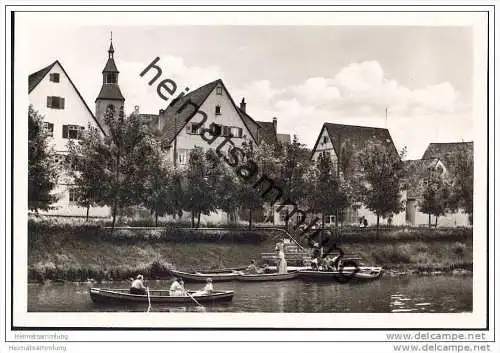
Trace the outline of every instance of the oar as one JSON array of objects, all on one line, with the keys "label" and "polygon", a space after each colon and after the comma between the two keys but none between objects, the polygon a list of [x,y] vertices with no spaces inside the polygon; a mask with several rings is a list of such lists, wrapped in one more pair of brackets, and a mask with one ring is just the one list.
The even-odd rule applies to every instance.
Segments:
[{"label": "oar", "polygon": [[185,293],[201,308],[204,310],[205,310],[205,307],[202,306],[189,292],[185,289],[184,288]]},{"label": "oar", "polygon": [[148,307],[147,312],[150,312],[151,310],[151,305],[150,294],[149,287],[150,286],[146,287],[148,298]]}]

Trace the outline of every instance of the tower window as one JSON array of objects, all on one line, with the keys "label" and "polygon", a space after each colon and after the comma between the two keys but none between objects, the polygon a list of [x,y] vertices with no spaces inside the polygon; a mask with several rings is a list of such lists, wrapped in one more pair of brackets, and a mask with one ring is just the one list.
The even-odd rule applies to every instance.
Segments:
[{"label": "tower window", "polygon": [[217,115],[221,115],[221,108],[218,104],[215,108],[215,114]]},{"label": "tower window", "polygon": [[60,78],[60,77],[59,73],[51,73],[50,76],[50,80],[51,82],[55,82],[58,83]]},{"label": "tower window", "polygon": [[64,109],[64,105],[65,99],[61,97],[52,96],[48,96],[47,99],[47,106],[48,108],[59,109]]},{"label": "tower window", "polygon": [[104,83],[107,84],[116,84],[117,82],[117,77],[116,73],[106,73],[104,77]]},{"label": "tower window", "polygon": [[222,88],[221,86],[217,86],[216,89],[216,94],[218,95],[222,95]]}]

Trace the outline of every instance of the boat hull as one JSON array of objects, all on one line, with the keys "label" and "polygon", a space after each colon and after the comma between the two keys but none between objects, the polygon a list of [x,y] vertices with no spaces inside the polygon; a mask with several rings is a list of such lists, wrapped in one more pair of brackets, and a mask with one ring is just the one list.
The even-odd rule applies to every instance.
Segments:
[{"label": "boat hull", "polygon": [[327,271],[307,269],[301,270],[298,271],[298,277],[303,280],[310,281],[322,281],[342,283],[355,282],[361,282],[379,279],[383,274],[383,269],[379,267],[361,267],[357,269],[353,268],[345,268],[341,271]]},{"label": "boat hull", "polygon": [[284,273],[280,274],[276,273],[251,274],[243,274],[238,277],[237,278],[238,281],[255,282],[266,281],[280,281],[291,280],[296,278],[298,274],[298,272],[287,272],[289,273]]},{"label": "boat hull", "polygon": [[190,273],[181,271],[173,270],[168,271],[174,276],[181,278],[186,281],[191,282],[206,282],[209,277],[213,282],[219,282],[232,281],[241,275],[236,272],[212,273],[200,273],[202,272],[194,273]]},{"label": "boat hull", "polygon": [[[91,298],[94,302],[116,303],[120,302],[149,303],[161,303],[184,304],[195,304],[194,300],[188,296],[168,296],[168,290],[150,290],[149,300],[147,295],[142,295],[130,294],[128,289],[114,289],[94,288],[90,288],[89,291]],[[195,295],[194,297],[199,303],[231,301],[234,295],[234,291],[218,291],[208,295]],[[194,291],[189,293],[193,295]]]}]

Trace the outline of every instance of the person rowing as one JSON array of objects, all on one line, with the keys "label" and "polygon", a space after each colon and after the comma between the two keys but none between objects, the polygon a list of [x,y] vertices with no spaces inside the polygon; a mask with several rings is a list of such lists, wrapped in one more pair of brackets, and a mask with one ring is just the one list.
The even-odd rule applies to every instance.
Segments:
[{"label": "person rowing", "polygon": [[144,285],[144,281],[143,283],[144,278],[142,274],[139,274],[136,278],[131,284],[130,291],[131,294],[144,295],[148,294],[147,293],[146,287]]},{"label": "person rowing", "polygon": [[186,296],[186,291],[184,287],[184,283],[182,279],[180,279],[174,278],[174,280],[171,285],[169,289],[169,295],[172,296]]}]

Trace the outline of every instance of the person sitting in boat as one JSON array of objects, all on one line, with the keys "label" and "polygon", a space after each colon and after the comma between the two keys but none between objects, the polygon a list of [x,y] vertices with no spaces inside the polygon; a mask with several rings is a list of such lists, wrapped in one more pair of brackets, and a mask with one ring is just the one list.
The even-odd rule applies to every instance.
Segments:
[{"label": "person sitting in boat", "polygon": [[147,293],[145,285],[144,287],[143,279],[144,281],[143,275],[139,274],[136,278],[132,283],[130,288],[130,292],[131,294],[146,295]]},{"label": "person sitting in boat", "polygon": [[320,243],[314,242],[313,245],[312,257],[311,262],[311,268],[314,270],[319,270],[321,263],[322,253],[322,249],[319,244]]},{"label": "person sitting in boat", "polygon": [[259,269],[257,267],[255,263],[255,260],[251,260],[251,262],[249,266],[245,269],[244,273],[249,274],[255,274],[259,273]]},{"label": "person sitting in boat", "polygon": [[211,278],[207,278],[207,282],[203,289],[195,292],[193,295],[208,295],[212,294],[214,290],[213,287],[212,280]]},{"label": "person sitting in boat", "polygon": [[186,295],[184,285],[184,283],[182,279],[179,279],[175,278],[170,287],[169,291],[169,295],[172,296],[184,296]]}]

